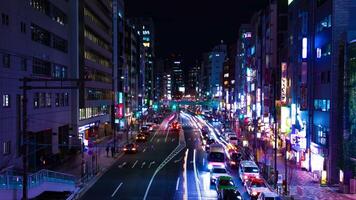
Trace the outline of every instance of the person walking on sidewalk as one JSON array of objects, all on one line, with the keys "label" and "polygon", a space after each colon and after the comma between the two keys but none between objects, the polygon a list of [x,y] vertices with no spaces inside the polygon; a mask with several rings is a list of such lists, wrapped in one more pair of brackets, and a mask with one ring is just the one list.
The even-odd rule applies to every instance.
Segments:
[{"label": "person walking on sidewalk", "polygon": [[112,157],[114,157],[115,153],[115,149],[112,145],[111,150]]},{"label": "person walking on sidewalk", "polygon": [[109,157],[109,152],[110,148],[108,144],[106,148],[107,157]]}]

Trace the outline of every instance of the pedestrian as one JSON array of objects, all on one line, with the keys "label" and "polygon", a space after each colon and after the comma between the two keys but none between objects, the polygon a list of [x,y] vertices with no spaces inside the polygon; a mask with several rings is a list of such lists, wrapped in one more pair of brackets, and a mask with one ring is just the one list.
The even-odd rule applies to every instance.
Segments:
[{"label": "pedestrian", "polygon": [[114,157],[115,153],[115,149],[112,145],[111,149],[112,157]]},{"label": "pedestrian", "polygon": [[109,154],[108,156],[110,148],[108,144],[106,148],[107,157],[109,157]]}]

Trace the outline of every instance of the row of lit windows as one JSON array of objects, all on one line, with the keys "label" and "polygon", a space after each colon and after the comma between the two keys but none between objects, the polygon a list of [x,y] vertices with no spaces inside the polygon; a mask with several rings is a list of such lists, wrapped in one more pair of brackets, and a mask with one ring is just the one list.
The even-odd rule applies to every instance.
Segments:
[{"label": "row of lit windows", "polygon": [[[33,98],[34,108],[40,108],[51,107],[52,105],[52,93],[35,93]],[[69,93],[55,93],[54,98],[55,96],[55,106],[58,107],[69,106]]]},{"label": "row of lit windows", "polygon": [[98,55],[98,54],[91,51],[87,51],[87,49],[84,53],[84,57],[89,60],[96,63],[107,67],[111,67],[111,63],[109,59],[102,57],[104,56]]},{"label": "row of lit windows", "polygon": [[110,47],[110,45],[105,41],[90,30],[87,28],[85,28],[84,32],[84,36],[96,44],[105,49],[109,51],[111,50]]},{"label": "row of lit windows", "polygon": [[112,98],[112,92],[109,90],[104,89],[100,89],[86,88],[86,100],[111,100]]},{"label": "row of lit windows", "polygon": [[31,36],[32,40],[39,43],[56,49],[66,53],[67,52],[68,44],[67,40],[64,39],[54,34],[39,26],[35,24],[31,24]]},{"label": "row of lit windows", "polygon": [[104,106],[93,107],[85,108],[81,108],[79,111],[80,117],[79,115],[79,120],[83,120],[88,119],[95,117],[104,115],[109,114],[109,107],[106,105],[102,105]]},{"label": "row of lit windows", "polygon": [[39,11],[45,14],[51,18],[52,20],[57,22],[62,25],[66,24],[67,22],[67,18],[66,14],[57,7],[52,4],[47,0],[29,0],[30,4],[30,6]]},{"label": "row of lit windows", "polygon": [[103,22],[90,10],[86,7],[84,9],[84,16],[88,17],[91,21],[92,21],[98,26],[105,32],[109,34],[110,36],[111,34],[110,30],[109,32],[109,27]]},{"label": "row of lit windows", "polygon": [[110,74],[96,70],[87,68],[85,70],[85,79],[89,79],[89,80],[102,82],[107,83],[112,83],[112,78]]},{"label": "row of lit windows", "polygon": [[49,77],[60,78],[67,78],[68,76],[68,70],[66,66],[61,65],[49,62],[41,59],[35,58],[33,58],[32,72],[37,75]]}]

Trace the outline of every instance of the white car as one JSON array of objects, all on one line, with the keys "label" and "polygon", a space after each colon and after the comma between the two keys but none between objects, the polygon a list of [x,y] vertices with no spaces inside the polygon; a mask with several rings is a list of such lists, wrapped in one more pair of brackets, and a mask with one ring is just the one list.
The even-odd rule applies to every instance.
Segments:
[{"label": "white car", "polygon": [[258,200],[282,200],[280,196],[277,193],[273,192],[263,192],[259,195]]},{"label": "white car", "polygon": [[210,171],[210,181],[211,183],[215,183],[217,179],[221,176],[229,176],[229,175],[227,171],[224,167],[218,166],[214,166]]},{"label": "white car", "polygon": [[262,193],[271,192],[271,191],[265,183],[266,182],[262,179],[254,178],[250,180],[248,180],[245,184],[245,185],[247,192],[252,198],[256,198]]},{"label": "white car", "polygon": [[240,162],[239,169],[239,176],[243,183],[251,178],[259,178],[260,176],[259,171],[260,173],[260,171],[258,167],[255,163],[255,162],[248,160],[244,160]]}]

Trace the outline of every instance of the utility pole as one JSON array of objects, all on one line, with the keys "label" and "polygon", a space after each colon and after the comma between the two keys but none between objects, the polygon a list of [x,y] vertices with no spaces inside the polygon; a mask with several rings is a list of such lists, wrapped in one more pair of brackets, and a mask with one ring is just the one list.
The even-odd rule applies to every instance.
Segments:
[{"label": "utility pole", "polygon": [[[25,77],[19,80],[23,83],[21,87],[23,96],[22,103],[22,155],[23,169],[22,180],[23,188],[22,190],[23,194],[22,199],[24,200],[28,200],[28,150],[29,152],[28,146],[29,140],[28,135],[27,124],[28,120],[27,111],[27,101],[28,103],[27,94],[27,90],[32,90],[36,89],[40,90],[57,89],[55,90],[62,89],[78,89],[78,86],[80,82],[84,81],[85,80],[75,79],[50,79],[30,78]],[[44,86],[31,86],[27,84],[30,82],[44,83]],[[64,83],[70,83],[75,81],[76,85],[77,86],[63,86]],[[54,83],[57,82],[61,84],[58,86],[48,86],[49,83]]]},{"label": "utility pole", "polygon": [[23,167],[23,200],[27,200],[28,198],[28,177],[27,173],[28,169],[28,159],[27,161],[28,153],[28,140],[27,135],[28,137],[27,130],[27,78],[24,78],[23,81],[23,90],[22,109],[22,121],[23,131],[22,141]]}]

